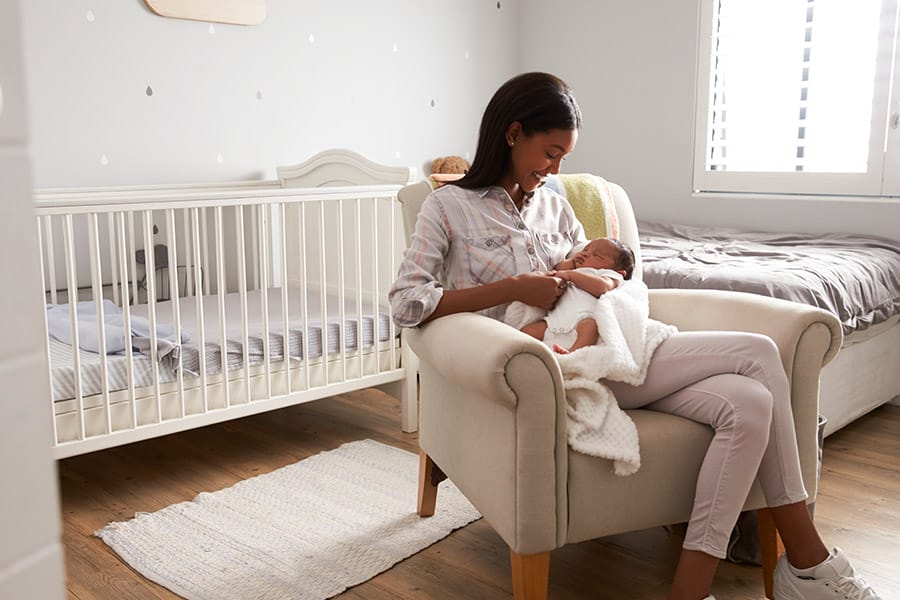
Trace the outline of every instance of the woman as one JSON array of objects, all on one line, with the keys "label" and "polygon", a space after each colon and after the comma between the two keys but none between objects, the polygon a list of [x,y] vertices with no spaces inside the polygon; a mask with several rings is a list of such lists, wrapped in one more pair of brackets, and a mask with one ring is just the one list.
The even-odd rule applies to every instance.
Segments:
[{"label": "woman", "polygon": [[[547,272],[585,239],[584,231],[566,200],[542,185],[544,178],[559,171],[562,159],[574,149],[582,123],[580,110],[570,89],[562,80],[546,73],[528,73],[512,78],[497,90],[484,111],[475,158],[466,176],[433,192],[422,206],[414,234],[390,294],[397,325],[411,328],[448,314],[475,311],[501,320],[508,304],[516,300],[549,310],[565,289],[565,282]],[[607,381],[622,409],[645,408],[674,414],[713,426],[715,432],[698,477],[695,502],[669,596],[670,600],[711,598],[710,589],[719,560],[725,556],[728,539],[754,479],[759,478],[787,552],[776,567],[775,596],[780,600],[835,599],[838,589],[853,598],[879,599],[855,572],[840,549],[829,552],[816,530],[805,504],[807,495],[802,483],[787,381],[776,346],[766,336],[733,332],[683,332],[670,336],[655,350],[643,385],[635,386]]]}]

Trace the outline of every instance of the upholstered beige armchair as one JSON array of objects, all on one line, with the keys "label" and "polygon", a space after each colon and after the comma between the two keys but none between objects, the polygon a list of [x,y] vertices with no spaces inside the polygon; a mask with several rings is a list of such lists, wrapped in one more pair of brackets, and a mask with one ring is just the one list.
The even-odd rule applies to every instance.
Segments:
[{"label": "upholstered beige armchair", "polygon": [[[701,462],[712,436],[711,428],[686,419],[648,410],[628,411],[639,431],[642,467],[634,476],[616,477],[610,462],[573,451],[567,446],[565,398],[560,366],[546,345],[500,322],[470,313],[450,315],[404,333],[420,362],[420,408],[419,419],[420,467],[419,514],[427,517],[435,511],[436,486],[446,473],[510,547],[514,595],[516,599],[547,598],[550,551],[569,543],[688,520]],[[738,330],[764,333],[776,341],[791,385],[791,395],[804,481],[812,502],[817,490],[817,405],[819,372],[841,346],[841,332],[837,319],[825,310],[786,301],[736,292],[657,290],[650,292],[650,316],[684,330]],[[771,517],[763,509],[759,518],[766,592],[769,598],[778,543]],[[620,221],[621,237],[639,254],[638,234],[631,203],[622,187],[610,183]],[[405,187],[400,193],[407,235],[412,231],[418,211],[431,188],[424,182]],[[757,482],[746,501],[746,509],[759,509],[765,505]],[[634,276],[640,277],[640,257]]]}]

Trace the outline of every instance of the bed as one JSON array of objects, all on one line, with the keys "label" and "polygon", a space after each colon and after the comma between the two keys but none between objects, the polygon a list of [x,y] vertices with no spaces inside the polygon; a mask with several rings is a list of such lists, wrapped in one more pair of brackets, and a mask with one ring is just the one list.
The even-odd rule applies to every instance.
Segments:
[{"label": "bed", "polygon": [[277,180],[206,185],[148,186],[36,190],[36,213],[46,314],[47,394],[53,409],[54,456],[58,459],[370,387],[378,387],[400,398],[403,430],[416,430],[416,358],[407,350],[392,320],[386,296],[404,245],[396,192],[415,177],[414,168],[379,165],[353,152],[339,149],[322,152],[301,164],[276,168]]},{"label": "bed", "polygon": [[840,352],[821,372],[819,411],[827,420],[823,434],[827,436],[882,404],[900,399],[900,241],[878,237],[835,233],[822,235],[754,232],[728,228],[709,228],[638,221],[644,280],[650,288],[694,288],[735,290],[771,296],[809,304],[829,310],[841,320],[844,337]]}]

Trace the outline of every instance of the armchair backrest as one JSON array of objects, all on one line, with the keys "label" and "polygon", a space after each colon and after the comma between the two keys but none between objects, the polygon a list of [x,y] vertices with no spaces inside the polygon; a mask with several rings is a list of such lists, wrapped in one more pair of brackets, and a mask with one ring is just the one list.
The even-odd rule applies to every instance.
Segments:
[{"label": "armchair backrest", "polygon": [[[635,254],[636,262],[633,278],[642,279],[642,265],[638,232],[635,216],[629,197],[623,188],[617,184],[611,182],[607,182],[613,197],[619,222],[620,234],[620,239],[631,246]],[[405,235],[408,243],[414,231],[417,217],[423,203],[432,190],[431,184],[427,181],[422,181],[403,187],[398,193],[398,199],[402,208]]]}]

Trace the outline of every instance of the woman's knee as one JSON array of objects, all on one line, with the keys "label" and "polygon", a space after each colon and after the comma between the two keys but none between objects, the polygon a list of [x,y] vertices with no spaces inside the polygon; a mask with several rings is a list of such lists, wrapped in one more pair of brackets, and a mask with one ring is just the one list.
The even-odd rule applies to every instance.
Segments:
[{"label": "woman's knee", "polygon": [[763,358],[780,360],[780,352],[777,346],[771,337],[763,334],[748,332],[743,332],[735,338],[733,352],[752,359],[758,359]]},{"label": "woman's knee", "polygon": [[731,428],[741,437],[767,439],[773,413],[773,396],[767,387],[755,379],[740,375],[726,374],[708,379],[712,387],[723,400],[718,426]]},{"label": "woman's knee", "polygon": [[734,350],[734,355],[740,357],[738,373],[757,379],[772,392],[774,386],[783,386],[786,376],[782,362],[780,352],[774,341],[769,336],[753,333],[745,333],[741,338]]}]

